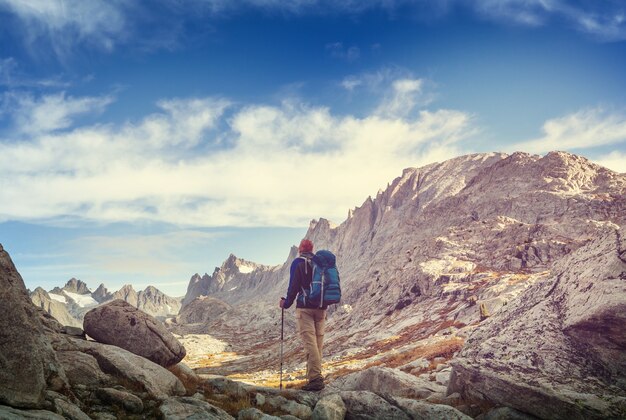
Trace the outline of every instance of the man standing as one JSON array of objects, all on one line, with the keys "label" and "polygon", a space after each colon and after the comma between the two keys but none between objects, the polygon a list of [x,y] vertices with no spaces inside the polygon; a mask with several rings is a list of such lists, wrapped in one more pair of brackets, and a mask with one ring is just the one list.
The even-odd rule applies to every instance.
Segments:
[{"label": "man standing", "polygon": [[301,389],[309,391],[321,391],[324,387],[324,382],[322,374],[321,361],[327,304],[320,308],[318,304],[308,303],[305,291],[310,289],[313,272],[311,261],[313,257],[313,242],[304,238],[299,245],[299,255],[291,264],[289,285],[286,298],[281,298],[280,307],[287,310],[296,299],[296,315],[298,330],[302,340],[307,359],[307,373],[308,383]]}]

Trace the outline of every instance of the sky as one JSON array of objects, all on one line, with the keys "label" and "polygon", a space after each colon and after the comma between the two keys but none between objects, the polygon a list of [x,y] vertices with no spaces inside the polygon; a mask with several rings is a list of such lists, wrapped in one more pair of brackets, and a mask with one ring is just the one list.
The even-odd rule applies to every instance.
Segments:
[{"label": "sky", "polygon": [[357,207],[410,167],[417,167],[469,153],[522,151],[541,155],[553,150],[571,151],[618,172],[626,172],[626,3],[620,0],[252,0],[158,0],[129,2],[121,0],[0,0],[0,243],[9,252],[29,289],[58,287],[74,276],[94,289],[102,282],[112,291],[131,283],[139,290],[150,284],[173,296],[182,296],[193,273],[210,273],[231,254],[265,265],[281,264],[305,233],[311,220],[323,217],[339,225]]}]

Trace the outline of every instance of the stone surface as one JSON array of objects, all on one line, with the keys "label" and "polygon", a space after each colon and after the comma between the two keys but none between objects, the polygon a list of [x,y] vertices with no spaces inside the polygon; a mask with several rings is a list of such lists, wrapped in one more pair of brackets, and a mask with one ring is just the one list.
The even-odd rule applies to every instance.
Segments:
[{"label": "stone surface", "polygon": [[116,405],[122,408],[129,413],[141,413],[144,408],[141,398],[127,392],[112,388],[100,388],[96,390],[96,395],[102,402],[113,405]]},{"label": "stone surface", "polygon": [[282,418],[263,413],[261,410],[255,408],[249,408],[242,410],[238,413],[237,420],[277,420]]},{"label": "stone surface", "polygon": [[346,414],[346,406],[339,394],[330,394],[321,398],[315,406],[311,418],[313,420],[343,420]]},{"label": "stone surface", "polygon": [[343,391],[340,395],[346,406],[347,412],[345,419],[350,420],[389,419],[400,420],[409,420],[410,418],[405,412],[376,394],[368,391]]},{"label": "stone surface", "polygon": [[181,361],[186,354],[185,349],[172,334],[164,328],[162,324],[149,315],[141,311],[122,300],[115,301],[105,304],[93,309],[86,314],[84,320],[84,330],[89,336],[102,343],[118,346],[150,360],[165,367],[173,365]]},{"label": "stone surface", "polygon": [[537,420],[537,417],[532,416],[521,412],[512,408],[508,407],[497,407],[478,417],[477,416],[477,420]]},{"label": "stone surface", "polygon": [[432,404],[427,402],[401,398],[394,398],[398,405],[400,407],[411,416],[412,420],[426,420],[435,419],[458,420],[471,420],[472,418],[466,415],[455,408],[450,406],[439,404]]},{"label": "stone surface", "polygon": [[624,372],[626,371],[626,328],[626,262],[620,257],[626,248],[626,242],[618,229],[599,237],[556,263],[549,278],[531,287],[521,296],[482,324],[468,340],[458,359],[453,362],[453,372],[448,392],[459,392],[465,400],[480,403],[485,399],[495,405],[508,406],[541,418],[562,417],[586,419],[618,417],[626,412],[626,392]]},{"label": "stone surface", "polygon": [[446,388],[434,382],[408,374],[397,369],[382,367],[373,367],[366,370],[350,374],[336,380],[332,383],[332,387],[347,391],[365,390],[377,393],[386,393],[397,396],[416,398],[426,398],[434,393],[445,393]]},{"label": "stone surface", "polygon": [[193,370],[183,363],[179,363],[170,367],[166,368],[177,377],[185,387],[188,396],[195,394],[202,380]]},{"label": "stone surface", "polygon": [[86,414],[77,406],[62,399],[58,398],[54,400],[55,407],[64,418],[72,420],[90,420],[90,417]]},{"label": "stone surface", "polygon": [[64,370],[69,381],[70,385],[74,386],[79,384],[96,387],[103,386],[112,383],[112,379],[107,374],[103,373],[96,359],[91,355],[78,351],[58,351],[57,358]]},{"label": "stone surface", "polygon": [[279,395],[275,396],[267,396],[266,399],[265,404],[271,407],[276,410],[279,410],[285,413],[287,413],[301,419],[307,420],[311,418],[312,413],[312,409],[307,405],[296,402]]},{"label": "stone surface", "polygon": [[49,411],[43,410],[22,410],[6,406],[0,405],[0,419],[5,420],[21,420],[25,419],[40,420],[66,420],[63,416]]},{"label": "stone surface", "polygon": [[164,420],[197,419],[229,420],[234,418],[223,410],[208,403],[208,402],[189,397],[178,397],[165,400],[159,407],[159,412]]},{"label": "stone surface", "polygon": [[205,382],[210,388],[214,392],[228,395],[234,398],[242,398],[248,396],[248,391],[245,386],[241,383],[224,377],[213,377],[205,380]]},{"label": "stone surface", "polygon": [[103,372],[117,378],[121,378],[149,394],[153,398],[161,400],[173,396],[184,395],[186,391],[183,385],[176,376],[161,366],[119,347],[81,340],[70,339],[72,344],[79,350],[94,357]]},{"label": "stone surface", "polygon": [[31,302],[21,277],[7,253],[0,244],[0,300],[2,307],[0,314],[0,379],[0,403],[6,404],[16,407],[38,408],[44,401],[44,392],[47,382],[62,382],[57,385],[63,387],[64,375],[57,362],[52,348],[44,334],[44,330],[37,309]]}]

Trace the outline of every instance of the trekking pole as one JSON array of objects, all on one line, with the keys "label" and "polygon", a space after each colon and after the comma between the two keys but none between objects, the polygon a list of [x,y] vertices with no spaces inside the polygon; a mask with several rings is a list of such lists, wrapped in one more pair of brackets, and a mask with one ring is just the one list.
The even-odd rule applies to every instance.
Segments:
[{"label": "trekking pole", "polygon": [[279,389],[282,390],[282,383],[283,361],[283,350],[284,328],[284,308],[281,308],[281,333],[280,354],[280,382]]}]

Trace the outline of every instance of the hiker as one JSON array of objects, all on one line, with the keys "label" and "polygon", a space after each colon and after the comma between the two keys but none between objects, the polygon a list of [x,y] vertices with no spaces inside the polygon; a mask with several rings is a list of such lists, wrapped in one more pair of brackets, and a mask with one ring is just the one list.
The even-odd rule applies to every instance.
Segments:
[{"label": "hiker", "polygon": [[321,391],[324,387],[324,380],[322,374],[321,361],[327,305],[312,304],[306,300],[305,291],[311,287],[313,271],[311,260],[314,256],[313,251],[313,242],[304,238],[299,245],[299,255],[291,264],[289,284],[286,298],[281,298],[279,306],[284,309],[289,309],[296,299],[296,315],[298,330],[301,336],[307,359],[307,376],[308,382],[302,389],[308,391]]}]

